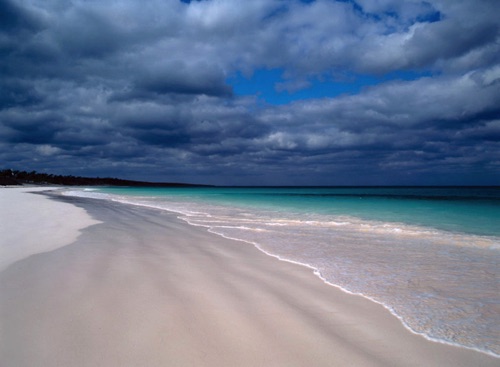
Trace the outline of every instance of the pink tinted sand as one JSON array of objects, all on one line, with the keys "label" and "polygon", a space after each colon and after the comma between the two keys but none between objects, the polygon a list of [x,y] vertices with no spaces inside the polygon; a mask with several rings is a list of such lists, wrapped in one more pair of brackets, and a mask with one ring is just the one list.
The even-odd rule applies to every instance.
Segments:
[{"label": "pink tinted sand", "polygon": [[[101,201],[82,202],[94,219],[79,207],[18,191],[16,197],[20,210],[36,203],[37,211],[3,215],[2,232],[16,227],[17,238],[11,234],[10,240],[23,246],[37,237],[43,251],[29,250],[0,273],[0,366],[321,366],[500,366],[500,360],[477,352],[431,342],[408,331],[384,308],[361,297],[349,295],[323,283],[308,269],[269,257],[247,244],[222,238],[177,220],[172,214]],[[40,211],[52,213],[49,219],[37,226]],[[50,237],[49,226],[58,226],[58,236]],[[30,228],[28,235],[21,228]],[[64,237],[67,246],[60,246]]]}]

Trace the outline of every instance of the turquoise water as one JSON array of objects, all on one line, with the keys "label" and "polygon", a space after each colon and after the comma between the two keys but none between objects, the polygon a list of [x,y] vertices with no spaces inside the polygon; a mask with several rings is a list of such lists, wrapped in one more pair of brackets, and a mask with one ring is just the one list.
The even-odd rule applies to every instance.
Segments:
[{"label": "turquoise water", "polygon": [[365,219],[414,224],[452,231],[483,235],[500,236],[500,188],[496,187],[479,188],[471,187],[462,187],[409,188],[405,187],[385,188],[334,188],[326,187],[312,188],[308,187],[290,188],[282,187],[278,188],[107,188],[103,188],[102,192],[138,196],[170,196],[187,200],[199,200],[207,202],[272,209],[279,211],[292,210],[303,213],[312,212],[330,215],[350,215]]},{"label": "turquoise water", "polygon": [[205,227],[210,231],[219,235],[251,243],[269,255],[311,267],[320,278],[351,293],[360,294],[384,305],[411,330],[433,340],[472,348],[495,355],[500,355],[500,273],[498,269],[500,257],[500,188],[463,188],[459,187],[421,188],[214,188],[198,188],[107,188],[73,191],[66,194],[92,197],[157,208],[178,213],[179,217],[192,225]]}]

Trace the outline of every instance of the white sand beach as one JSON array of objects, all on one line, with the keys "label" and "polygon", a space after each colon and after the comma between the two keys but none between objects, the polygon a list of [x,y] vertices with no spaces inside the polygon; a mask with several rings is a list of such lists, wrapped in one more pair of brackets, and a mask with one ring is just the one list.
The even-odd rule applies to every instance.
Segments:
[{"label": "white sand beach", "polygon": [[54,201],[48,201],[46,197],[34,193],[50,190],[50,188],[40,187],[9,187],[0,189],[0,232],[1,236],[0,249],[0,272],[10,264],[34,254],[50,251],[74,242],[79,234],[79,230],[97,222],[86,214],[85,210],[74,206]]},{"label": "white sand beach", "polygon": [[29,193],[34,188],[1,188],[0,266],[0,366],[94,366],[403,366],[500,366],[500,360],[482,353],[429,341],[410,332],[383,307],[359,296],[350,295],[324,283],[307,268],[280,261],[264,254],[249,244],[226,239],[207,232],[205,228],[189,226],[170,213],[100,200],[80,198],[55,198]]}]

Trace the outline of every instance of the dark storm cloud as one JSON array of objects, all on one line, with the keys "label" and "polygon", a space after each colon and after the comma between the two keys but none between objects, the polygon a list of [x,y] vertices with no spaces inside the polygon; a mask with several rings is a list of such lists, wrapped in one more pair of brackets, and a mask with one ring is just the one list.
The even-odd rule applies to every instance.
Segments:
[{"label": "dark storm cloud", "polygon": [[[366,0],[350,1],[319,0],[308,2],[293,0],[212,0],[185,2],[175,0],[102,2],[98,1],[0,1],[0,160],[5,166],[79,174],[116,175],[128,178],[223,183],[277,184],[382,183],[384,174],[393,183],[429,182],[442,171],[454,179],[481,172],[487,183],[498,178],[499,164],[500,46],[498,4],[494,1],[432,1]],[[282,69],[285,80],[275,88],[292,92],[312,86],[310,80],[333,80],[339,75],[398,73],[410,70],[427,76],[414,80],[394,80],[362,89],[359,93],[332,98],[308,99],[278,106],[268,105],[252,97],[237,96],[228,81],[235,72],[250,76],[255,69]]]},{"label": "dark storm cloud", "polygon": [[39,23],[36,18],[32,16],[29,12],[24,9],[16,4],[16,3],[9,0],[2,0],[0,3],[0,30],[3,32],[10,31],[35,30],[39,27]]},{"label": "dark storm cloud", "polygon": [[163,100],[159,103],[148,101],[136,101],[117,111],[113,118],[120,127],[120,131],[143,142],[168,148],[181,148],[200,154],[221,154],[228,151],[242,148],[242,144],[268,131],[268,127],[251,116],[245,108],[234,105],[223,103],[220,98],[214,97],[200,96],[193,99],[181,99],[182,103],[177,105],[173,103],[176,99],[169,99],[170,103]]},{"label": "dark storm cloud", "polygon": [[183,62],[177,61],[167,63],[157,70],[148,69],[141,74],[135,86],[139,91],[150,92],[160,94],[166,94],[173,93],[197,95],[202,94],[217,96],[230,96],[232,92],[231,88],[225,84],[224,72],[206,63],[200,62],[193,66],[190,66]]},{"label": "dark storm cloud", "polygon": [[7,142],[16,143],[22,142],[35,144],[40,143],[51,143],[55,135],[59,129],[58,124],[62,118],[55,113],[49,112],[27,114],[23,114],[10,111],[10,113],[3,114],[2,121],[7,130],[5,135]]},{"label": "dark storm cloud", "polygon": [[0,110],[5,108],[22,106],[24,107],[40,103],[43,101],[43,96],[34,89],[32,84],[28,81],[20,79],[13,79],[5,78],[0,81]]}]

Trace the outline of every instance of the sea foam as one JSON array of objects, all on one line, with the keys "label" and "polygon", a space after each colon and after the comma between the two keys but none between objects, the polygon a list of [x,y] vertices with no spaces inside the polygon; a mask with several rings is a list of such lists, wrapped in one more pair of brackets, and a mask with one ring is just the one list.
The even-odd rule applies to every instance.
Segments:
[{"label": "sea foam", "polygon": [[109,200],[174,212],[191,225],[206,227],[211,233],[252,244],[262,251],[281,260],[306,266],[325,282],[353,294],[358,294],[383,305],[402,321],[407,328],[432,340],[478,350],[496,356],[500,354],[498,326],[500,322],[498,287],[499,238],[495,236],[486,236],[447,231],[405,223],[361,219],[351,215],[329,215],[324,213],[270,209],[252,206],[232,205],[227,202],[204,201],[172,196],[133,196],[84,191],[69,191],[65,194]]}]

